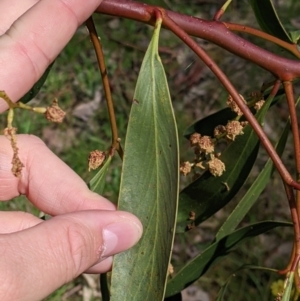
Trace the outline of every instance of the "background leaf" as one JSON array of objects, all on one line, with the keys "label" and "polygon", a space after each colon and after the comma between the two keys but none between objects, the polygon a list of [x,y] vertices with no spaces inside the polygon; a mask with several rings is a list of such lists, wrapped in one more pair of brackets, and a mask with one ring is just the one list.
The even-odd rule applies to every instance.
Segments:
[{"label": "background leaf", "polygon": [[213,136],[214,128],[218,125],[226,125],[228,121],[233,119],[238,115],[229,108],[225,108],[202,119],[197,121],[186,129],[184,135],[187,139],[195,132],[200,133],[203,135]]},{"label": "background leaf", "polygon": [[[233,197],[244,183],[250,172],[258,154],[259,144],[259,140],[256,134],[248,124],[244,129],[244,134],[240,136],[225,149],[220,157],[221,161],[225,163],[226,171],[219,177],[215,177],[208,171],[204,172],[198,179],[182,190],[179,196],[179,204],[178,211],[176,232],[181,233],[186,231],[205,220],[227,204]],[[265,104],[256,115],[257,119],[261,122],[274,98],[270,96]],[[190,217],[190,212],[194,212],[195,220],[191,224]]]},{"label": "background leaf", "polygon": [[103,192],[105,185],[107,172],[111,162],[112,157],[109,155],[101,169],[97,172],[97,174],[93,177],[89,183],[89,188],[93,191],[101,195]]},{"label": "background leaf", "polygon": [[51,63],[40,78],[33,86],[19,101],[23,103],[26,103],[33,99],[38,93],[42,87],[45,82],[52,67],[54,63],[55,62]]},{"label": "background leaf", "polygon": [[270,221],[265,221],[259,223],[253,224],[239,229],[235,231],[229,235],[224,237],[220,240],[210,245],[207,249],[197,256],[183,267],[183,268],[179,270],[173,278],[169,280],[167,287],[166,296],[170,296],[174,295],[182,290],[191,284],[198,279],[210,268],[218,262],[230,252],[234,247],[243,242],[247,239],[253,237],[257,236],[270,230],[277,227],[284,226],[293,226],[289,223]]},{"label": "background leaf", "polygon": [[293,42],[293,43],[297,44],[300,38],[300,30],[294,30],[296,31],[291,31],[289,32],[292,40]]},{"label": "background leaf", "polygon": [[224,298],[227,288],[229,284],[233,277],[235,277],[237,273],[244,270],[251,269],[267,271],[275,273],[277,273],[277,270],[259,266],[249,265],[244,265],[240,267],[239,267],[234,273],[229,276],[224,285],[222,285],[222,286],[215,301],[225,301]]},{"label": "background leaf", "polygon": [[168,268],[173,241],[177,204],[179,167],[177,130],[172,108],[168,87],[163,67],[158,54],[158,36],[161,24],[156,24],[154,34],[145,56],[138,79],[128,126],[125,144],[125,150],[119,197],[119,209],[129,211],[138,216],[144,227],[143,236],[137,245],[125,252],[115,256],[113,264],[111,291],[111,301],[128,301],[163,300]]},{"label": "background leaf", "polygon": [[176,295],[165,298],[164,301],[182,301],[182,297],[181,293],[180,293],[176,294]]},{"label": "background leaf", "polygon": [[249,0],[253,10],[258,23],[262,30],[276,37],[289,43],[293,42],[289,35],[282,24],[278,16],[273,4],[271,0]]},{"label": "background leaf", "polygon": [[[274,170],[274,165],[271,159],[268,160],[264,167],[256,179],[238,204],[228,217],[221,227],[216,235],[216,241],[227,235],[235,229],[248,212],[264,189],[268,183],[272,174]],[[276,149],[279,156],[281,156],[285,147],[288,136],[290,129],[290,123],[288,120],[279,141]]]},{"label": "background leaf", "polygon": [[291,299],[291,293],[294,281],[294,272],[290,272],[288,275],[288,276],[285,281],[285,286],[283,295],[281,299],[281,301],[290,301]]}]

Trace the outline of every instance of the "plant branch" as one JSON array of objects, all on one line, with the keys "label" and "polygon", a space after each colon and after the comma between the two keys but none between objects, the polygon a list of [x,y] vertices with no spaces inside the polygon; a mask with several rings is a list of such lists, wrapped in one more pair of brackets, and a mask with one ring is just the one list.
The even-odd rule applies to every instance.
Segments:
[{"label": "plant branch", "polygon": [[294,271],[296,268],[298,264],[300,256],[300,228],[299,219],[297,211],[295,198],[294,193],[291,187],[284,183],[284,185],[289,204],[294,230],[294,248],[291,260],[288,266],[288,271],[286,268],[285,270],[280,272],[282,275],[283,271],[285,273],[289,271]]},{"label": "plant branch", "polygon": [[[224,23],[217,21],[207,21],[202,19],[164,10],[166,15],[171,19],[182,29],[188,34],[193,36],[202,38],[211,42],[245,59],[254,63],[275,75],[275,77],[283,81],[292,80],[300,76],[300,61],[283,58],[257,46],[233,33],[226,27]],[[154,11],[157,7],[129,0],[103,0],[96,12],[130,19],[149,24],[154,26],[155,22]]]},{"label": "plant branch", "polygon": [[221,20],[220,19],[224,14],[229,5],[231,4],[232,0],[227,0],[223,5],[216,13],[213,18],[213,20],[217,21]]},{"label": "plant branch", "polygon": [[109,82],[104,56],[101,43],[96,30],[92,17],[91,17],[86,21],[86,25],[88,29],[90,36],[92,42],[94,47],[98,62],[105,93],[106,100],[109,116],[111,126],[112,136],[112,148],[116,150],[121,158],[123,158],[123,150],[120,144],[120,140],[118,134],[118,130],[116,120],[111,92]]},{"label": "plant branch", "polygon": [[299,132],[297,114],[295,107],[295,102],[294,97],[293,86],[292,82],[286,81],[288,82],[283,82],[284,87],[288,105],[291,122],[291,126],[293,135],[294,143],[294,151],[296,167],[296,178],[299,183],[300,181],[300,147]]},{"label": "plant branch", "polygon": [[[217,65],[199,45],[192,39],[171,19],[166,15],[163,14],[163,24],[171,30],[175,34],[195,52],[211,70],[223,85],[236,102],[246,118],[247,119],[258,136],[280,174],[286,183],[297,189],[300,189],[300,184],[294,181],[284,165],[281,160],[273,146],[257,121],[246,104],[242,100],[238,93],[231,83],[227,77]],[[277,80],[269,96],[275,96],[278,90],[281,82]]]},{"label": "plant branch", "polygon": [[[285,82],[283,83],[287,100],[291,122],[291,126],[293,135],[294,155],[295,157],[296,175],[296,179],[299,184],[300,180],[300,148],[299,131],[297,115],[295,104],[293,88],[293,86],[292,82]],[[300,191],[298,190],[297,189],[296,196],[296,211],[298,215],[298,220],[300,220]],[[297,247],[296,245],[296,254],[300,254],[300,246],[299,242]],[[297,278],[297,282],[298,281],[300,277]]]},{"label": "plant branch", "polygon": [[300,59],[300,53],[298,49],[296,44],[290,43],[288,43],[280,39],[269,34],[254,28],[253,28],[243,25],[231,23],[223,22],[223,23],[229,30],[234,31],[247,33],[261,38],[265,40],[269,41],[287,50]]}]

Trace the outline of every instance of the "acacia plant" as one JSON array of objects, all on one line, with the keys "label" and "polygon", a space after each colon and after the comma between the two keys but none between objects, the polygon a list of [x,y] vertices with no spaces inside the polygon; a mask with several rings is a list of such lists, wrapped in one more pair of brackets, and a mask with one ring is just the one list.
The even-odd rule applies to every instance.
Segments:
[{"label": "acacia plant", "polygon": [[[293,226],[294,232],[294,247],[287,267],[283,270],[273,270],[285,276],[284,289],[279,293],[276,300],[297,300],[300,289],[299,265],[300,255],[300,145],[294,90],[294,84],[300,76],[300,53],[298,44],[299,32],[287,32],[280,21],[271,0],[249,0],[261,30],[239,24],[222,22],[221,18],[232,1],[227,0],[211,21],[185,15],[142,3],[128,0],[104,0],[95,12],[153,25],[154,29],[138,76],[124,146],[119,138],[113,101],[101,43],[91,17],[86,23],[97,56],[109,113],[112,136],[111,148],[106,151],[92,151],[89,159],[90,169],[103,166],[89,184],[92,190],[102,194],[106,176],[112,157],[117,153],[123,161],[118,208],[134,213],[143,222],[144,234],[139,243],[128,251],[115,256],[111,275],[100,275],[102,298],[107,301],[181,300],[181,291],[197,280],[232,249],[244,241],[277,227]],[[190,125],[184,135],[189,140],[196,157],[191,161],[179,162],[179,150],[176,123],[164,68],[158,52],[160,30],[168,30],[178,37],[202,60],[228,92],[227,107]],[[255,163],[260,145],[267,151],[269,159],[256,179],[216,234],[215,238],[207,248],[174,272],[170,263],[175,234],[192,230],[230,202],[243,185]],[[251,92],[247,97],[239,94],[234,85],[211,58],[195,41],[192,36],[204,39],[268,71],[274,79],[258,88],[259,92]],[[291,222],[262,221],[239,229],[239,224],[258,198],[269,181],[275,166],[283,181],[291,217]],[[55,101],[47,111],[24,104],[34,96],[42,85],[51,67],[47,71],[35,86],[17,104],[13,104],[3,91],[0,96],[9,104],[8,126],[4,133],[10,138],[14,150],[13,171],[16,176],[21,176],[22,164],[18,158],[17,142],[12,124],[13,109],[19,107],[43,113],[49,118],[59,122],[64,115]],[[265,115],[271,106],[282,99],[287,101],[290,116],[276,146],[272,144],[262,128]],[[292,176],[280,158],[291,127],[293,138],[296,175]],[[241,37],[240,33],[252,35],[279,46],[284,50],[280,56],[258,46]],[[192,182],[179,192],[179,177],[180,171],[184,176],[190,173],[194,174]],[[218,300],[224,300],[225,285],[218,294]],[[294,60],[283,56],[288,52],[294,55]],[[220,142],[227,145],[220,149]]]}]

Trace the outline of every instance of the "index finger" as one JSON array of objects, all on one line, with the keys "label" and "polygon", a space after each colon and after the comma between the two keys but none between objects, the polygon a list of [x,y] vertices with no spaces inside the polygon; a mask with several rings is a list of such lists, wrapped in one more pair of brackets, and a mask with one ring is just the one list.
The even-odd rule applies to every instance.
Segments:
[{"label": "index finger", "polygon": [[13,153],[9,140],[5,136],[0,136],[0,201],[8,200],[22,194],[26,195],[29,200],[38,208],[44,212],[51,215],[56,215],[70,212],[95,209],[104,210],[115,210],[115,205],[110,202],[105,198],[89,190],[84,181],[68,166],[50,151],[40,139],[31,135],[17,135],[17,143],[19,150],[19,156],[24,166],[22,173],[21,178],[16,178],[11,171],[11,160]]},{"label": "index finger", "polygon": [[0,3],[0,12],[4,12],[1,14],[0,31],[0,35],[1,35],[6,32],[14,21],[18,18],[31,7],[39,1],[40,0],[21,0],[23,1],[15,0],[1,0]]},{"label": "index finger", "polygon": [[[24,95],[40,77],[48,66],[55,58],[71,38],[79,25],[85,21],[100,4],[103,0],[44,0],[38,2],[24,13],[11,27],[7,32],[0,37],[0,90],[4,90],[14,102]],[[4,111],[7,107],[6,103],[0,99],[0,112]]]}]

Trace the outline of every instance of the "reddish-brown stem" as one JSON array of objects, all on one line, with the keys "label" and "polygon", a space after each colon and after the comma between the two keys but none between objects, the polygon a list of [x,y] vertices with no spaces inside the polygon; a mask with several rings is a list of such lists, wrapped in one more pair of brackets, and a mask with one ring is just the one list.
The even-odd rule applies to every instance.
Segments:
[{"label": "reddish-brown stem", "polygon": [[[274,74],[276,78],[285,81],[292,80],[300,76],[300,61],[292,60],[281,57],[261,48],[231,32],[222,22],[216,21],[207,21],[199,18],[188,16],[165,10],[165,14],[177,24],[182,29],[188,34],[205,39],[249,61],[250,61]],[[128,0],[103,0],[102,4],[97,8],[97,12],[115,16],[123,17],[149,24],[154,25],[155,21],[154,15],[154,11],[157,7],[152,6],[141,3]]]},{"label": "reddish-brown stem", "polygon": [[287,274],[291,269],[291,267],[293,264],[296,253],[296,248],[295,239],[293,243],[293,247],[290,257],[289,262],[285,269],[281,270],[278,270],[278,274],[283,275]]},{"label": "reddish-brown stem", "polygon": [[242,32],[256,36],[273,43],[278,45],[287,50],[296,56],[296,57],[300,58],[300,53],[297,47],[297,44],[288,43],[282,40],[267,33],[261,31],[257,29],[253,28],[243,25],[231,23],[223,22],[223,23],[229,30],[233,31]]},{"label": "reddish-brown stem", "polygon": [[86,21],[86,25],[89,31],[90,37],[93,44],[98,62],[104,89],[106,100],[110,121],[112,134],[112,148],[117,150],[122,160],[123,157],[123,152],[118,134],[118,130],[116,120],[111,92],[110,87],[107,71],[105,64],[104,54],[102,48],[102,46],[96,31],[92,17],[91,17]]},{"label": "reddish-brown stem", "polygon": [[[290,118],[291,122],[291,126],[293,135],[294,153],[295,158],[296,174],[296,179],[299,184],[300,180],[300,148],[299,131],[297,115],[295,104],[293,86],[292,82],[283,82],[284,87],[288,105],[289,109]],[[300,219],[300,191],[298,190],[297,189],[296,196],[296,210],[298,215],[298,219]],[[300,255],[300,249],[298,247],[297,251]]]},{"label": "reddish-brown stem", "polygon": [[[255,118],[246,104],[242,100],[238,93],[226,76],[222,71],[217,65],[199,45],[192,39],[174,22],[167,15],[163,14],[163,24],[168,28],[174,33],[196,53],[211,70],[223,85],[236,102],[246,118],[247,119],[258,136],[280,174],[286,183],[297,189],[300,189],[300,184],[294,181],[282,162],[280,158],[268,138]],[[270,95],[275,96],[280,86],[280,81],[278,80],[273,87]]]},{"label": "reddish-brown stem", "polygon": [[292,82],[288,81],[282,83],[284,87],[288,105],[291,122],[291,126],[293,135],[294,143],[294,149],[296,168],[296,176],[298,183],[300,180],[300,150],[299,129],[298,124],[297,113],[295,107],[295,102],[294,97],[293,86]]},{"label": "reddish-brown stem", "polygon": [[227,0],[223,5],[216,13],[213,18],[213,20],[218,21],[219,21],[224,14],[226,10],[232,1],[233,0]]},{"label": "reddish-brown stem", "polygon": [[221,8],[222,9],[219,9],[216,13],[213,18],[214,21],[219,21],[223,15],[225,11]]},{"label": "reddish-brown stem", "polygon": [[280,271],[279,273],[282,274],[286,273],[290,271],[295,271],[296,268],[298,264],[300,257],[300,228],[299,219],[296,207],[296,203],[295,199],[294,192],[291,187],[284,183],[284,185],[287,197],[289,204],[294,230],[294,248],[290,262],[285,270]]}]

